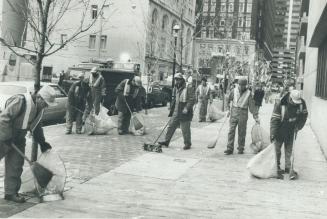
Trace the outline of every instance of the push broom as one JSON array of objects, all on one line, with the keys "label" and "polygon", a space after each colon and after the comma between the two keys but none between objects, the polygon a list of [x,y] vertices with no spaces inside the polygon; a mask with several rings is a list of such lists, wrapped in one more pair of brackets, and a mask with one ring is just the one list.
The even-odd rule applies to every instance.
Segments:
[{"label": "push broom", "polygon": [[27,157],[15,144],[11,144],[12,147],[16,150],[18,154],[24,158],[29,164],[34,177],[41,188],[46,188],[46,187],[52,178],[53,176],[53,172],[43,166],[37,162],[33,162],[29,159]]},{"label": "push broom", "polygon": [[133,114],[130,107],[127,102],[125,96],[124,98],[125,102],[129,111],[131,115],[131,117],[135,130],[139,130],[139,129],[143,128],[143,125],[135,115],[133,115]]},{"label": "push broom", "polygon": [[216,145],[221,133],[223,126],[224,128],[225,122],[226,122],[228,117],[226,116],[228,115],[226,115],[223,123],[220,128],[218,132],[218,134],[216,138],[210,142],[209,143],[207,147],[207,148],[211,149],[215,148]]}]

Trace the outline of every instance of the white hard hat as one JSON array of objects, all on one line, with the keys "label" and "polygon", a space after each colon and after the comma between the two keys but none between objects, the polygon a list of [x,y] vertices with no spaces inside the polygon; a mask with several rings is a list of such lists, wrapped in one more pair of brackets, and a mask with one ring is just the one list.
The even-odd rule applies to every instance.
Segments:
[{"label": "white hard hat", "polygon": [[184,79],[182,73],[178,73],[173,77],[176,79]]},{"label": "white hard hat", "polygon": [[93,67],[90,72],[93,73],[97,73],[98,72],[98,68],[97,67]]},{"label": "white hard hat", "polygon": [[38,93],[46,103],[50,106],[55,106],[58,104],[55,101],[56,93],[54,89],[50,86],[48,85],[46,85],[44,86],[40,89]]},{"label": "white hard hat", "polygon": [[294,89],[290,91],[290,97],[295,104],[300,104],[302,103],[301,96],[301,92],[297,90]]}]

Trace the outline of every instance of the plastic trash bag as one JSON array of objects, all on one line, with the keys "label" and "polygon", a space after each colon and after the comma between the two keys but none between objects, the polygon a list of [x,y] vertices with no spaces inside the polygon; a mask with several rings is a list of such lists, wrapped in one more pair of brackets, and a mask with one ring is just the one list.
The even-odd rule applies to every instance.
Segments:
[{"label": "plastic trash bag", "polygon": [[129,133],[130,131],[133,135],[140,136],[145,134],[145,125],[144,118],[141,114],[137,113],[134,113],[131,118],[129,129]]},{"label": "plastic trash bag", "polygon": [[221,112],[216,105],[214,101],[212,104],[209,104],[207,112],[208,116],[208,119],[213,122],[219,120],[224,117],[224,113]]},{"label": "plastic trash bag", "polygon": [[26,193],[30,192],[32,193],[36,191],[43,197],[54,195],[59,195],[59,198],[63,198],[63,193],[66,181],[67,174],[66,173],[66,169],[64,163],[58,154],[54,150],[50,150],[40,155],[37,161],[43,166],[53,172],[53,176],[46,188],[44,189],[39,186],[34,178],[30,168],[27,168],[22,175],[22,182],[21,191]]},{"label": "plastic trash bag", "polygon": [[276,155],[275,144],[273,143],[266,148],[251,158],[247,165],[247,169],[249,170],[250,174],[258,178],[264,179],[271,178],[276,178],[278,174],[277,173],[277,160]]},{"label": "plastic trash bag", "polygon": [[92,111],[88,117],[86,118],[84,128],[85,126],[85,132],[90,135],[95,134],[97,135],[106,134],[111,130],[117,127],[117,125],[112,121],[111,117],[107,115],[108,110],[103,106],[101,104],[99,114],[97,115],[95,115],[93,109]]},{"label": "plastic trash bag", "polygon": [[261,151],[267,147],[270,143],[270,139],[268,134],[259,124],[255,124],[252,128],[251,134],[252,140],[252,144],[251,142],[250,147],[255,154]]}]

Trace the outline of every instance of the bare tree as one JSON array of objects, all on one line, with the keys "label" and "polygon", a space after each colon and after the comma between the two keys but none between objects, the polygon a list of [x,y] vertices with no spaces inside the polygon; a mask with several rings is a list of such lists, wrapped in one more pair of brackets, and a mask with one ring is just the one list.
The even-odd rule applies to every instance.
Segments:
[{"label": "bare tree", "polygon": [[[40,84],[41,69],[44,58],[50,56],[64,48],[68,44],[85,34],[96,22],[98,15],[101,15],[102,11],[108,0],[101,0],[100,6],[93,19],[86,19],[90,16],[86,16],[91,13],[92,5],[91,0],[23,0],[25,4],[15,4],[8,0],[4,0],[9,4],[11,9],[21,17],[25,23],[26,27],[23,35],[27,34],[28,38],[30,38],[28,45],[20,44],[10,39],[0,37],[0,43],[6,47],[17,56],[25,58],[25,54],[35,55],[36,60],[28,59],[26,60],[35,66],[35,91],[39,90]],[[63,39],[57,39],[59,38],[54,36],[59,33],[60,23],[65,19],[72,19],[67,17],[71,11],[80,12],[79,24],[76,26],[74,30],[70,30],[70,35]]]}]

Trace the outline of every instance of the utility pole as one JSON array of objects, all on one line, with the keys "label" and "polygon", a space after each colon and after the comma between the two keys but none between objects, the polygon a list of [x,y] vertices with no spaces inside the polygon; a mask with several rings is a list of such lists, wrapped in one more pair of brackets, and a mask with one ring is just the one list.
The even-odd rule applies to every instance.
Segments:
[{"label": "utility pole", "polygon": [[184,7],[184,3],[182,3],[182,6],[180,18],[181,29],[180,38],[180,45],[181,43],[180,50],[180,71],[182,74],[183,66],[183,34],[184,28],[183,21]]}]

